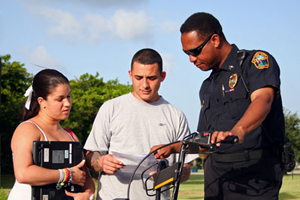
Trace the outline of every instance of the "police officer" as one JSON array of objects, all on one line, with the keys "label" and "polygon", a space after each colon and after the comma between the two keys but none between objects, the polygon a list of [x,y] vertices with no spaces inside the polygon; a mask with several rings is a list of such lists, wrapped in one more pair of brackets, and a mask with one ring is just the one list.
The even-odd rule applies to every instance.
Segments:
[{"label": "police officer", "polygon": [[212,133],[211,142],[217,142],[235,134],[239,139],[239,144],[218,144],[217,153],[213,154],[206,159],[205,166],[205,200],[219,199],[277,199],[282,182],[283,173],[277,153],[275,144],[283,139],[285,127],[280,92],[280,73],[278,64],[269,53],[259,50],[248,51],[239,49],[235,44],[229,44],[223,33],[219,21],[209,13],[195,13],[188,18],[181,27],[181,37],[182,49],[189,57],[190,62],[203,71],[212,71],[210,75],[203,83],[200,90],[201,109],[198,127],[198,132],[208,131]]}]

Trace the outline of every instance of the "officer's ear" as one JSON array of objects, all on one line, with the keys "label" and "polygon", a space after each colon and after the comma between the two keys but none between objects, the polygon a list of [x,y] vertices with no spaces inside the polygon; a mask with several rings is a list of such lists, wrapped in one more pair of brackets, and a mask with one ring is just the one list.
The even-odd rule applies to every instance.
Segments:
[{"label": "officer's ear", "polygon": [[212,42],[215,48],[216,48],[220,47],[221,43],[221,39],[218,34],[214,34],[211,38],[211,42]]}]

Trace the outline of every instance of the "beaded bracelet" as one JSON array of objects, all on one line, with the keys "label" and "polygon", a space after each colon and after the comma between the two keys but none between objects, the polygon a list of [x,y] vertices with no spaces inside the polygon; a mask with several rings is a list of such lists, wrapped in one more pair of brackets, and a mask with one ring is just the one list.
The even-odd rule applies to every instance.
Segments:
[{"label": "beaded bracelet", "polygon": [[69,185],[72,180],[72,170],[70,168],[66,168],[67,171],[68,169],[69,174],[68,183]]},{"label": "beaded bracelet", "polygon": [[67,184],[70,185],[70,183],[72,180],[72,170],[69,168],[65,168],[61,169],[58,169],[60,174],[60,177],[57,183],[56,188],[57,190],[61,189],[62,186],[68,186],[66,185],[65,184],[65,183],[69,183]]}]

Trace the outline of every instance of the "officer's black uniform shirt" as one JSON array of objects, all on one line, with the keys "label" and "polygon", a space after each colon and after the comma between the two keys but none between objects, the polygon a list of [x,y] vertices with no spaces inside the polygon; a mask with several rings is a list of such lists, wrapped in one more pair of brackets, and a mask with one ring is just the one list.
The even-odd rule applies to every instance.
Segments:
[{"label": "officer's black uniform shirt", "polygon": [[[250,103],[250,94],[256,90],[265,87],[273,87],[275,90],[275,96],[273,101],[271,110],[267,117],[261,125],[250,133],[246,135],[243,143],[238,145],[222,144],[220,149],[224,152],[235,152],[240,150],[264,148],[270,146],[271,141],[281,140],[284,133],[284,121],[280,91],[280,72],[278,64],[272,56],[266,52],[260,51],[246,51],[246,56],[241,67],[237,58],[237,53],[239,49],[233,44],[232,49],[227,58],[220,69],[212,71],[210,75],[203,83],[200,90],[201,111],[198,126],[198,132],[207,131],[211,132],[218,131],[228,131],[232,129],[235,124],[239,121],[247,109]],[[259,61],[259,56],[257,56],[257,52],[261,54],[264,62],[261,66],[257,66],[251,61]]]}]

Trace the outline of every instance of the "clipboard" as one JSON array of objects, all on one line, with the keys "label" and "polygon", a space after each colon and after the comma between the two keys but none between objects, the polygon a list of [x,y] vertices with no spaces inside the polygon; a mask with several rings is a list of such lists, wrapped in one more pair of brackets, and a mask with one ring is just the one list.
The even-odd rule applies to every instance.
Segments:
[{"label": "clipboard", "polygon": [[[33,162],[34,164],[45,168],[54,169],[70,168],[78,164],[82,161],[82,156],[83,148],[81,142],[72,142],[67,141],[63,142],[57,141],[34,141],[32,150],[33,158]],[[64,190],[74,193],[82,191],[82,187],[78,185],[71,184],[67,184],[59,189],[56,188],[56,183],[42,186],[32,186],[32,200],[73,200],[73,198],[66,195]]]}]

